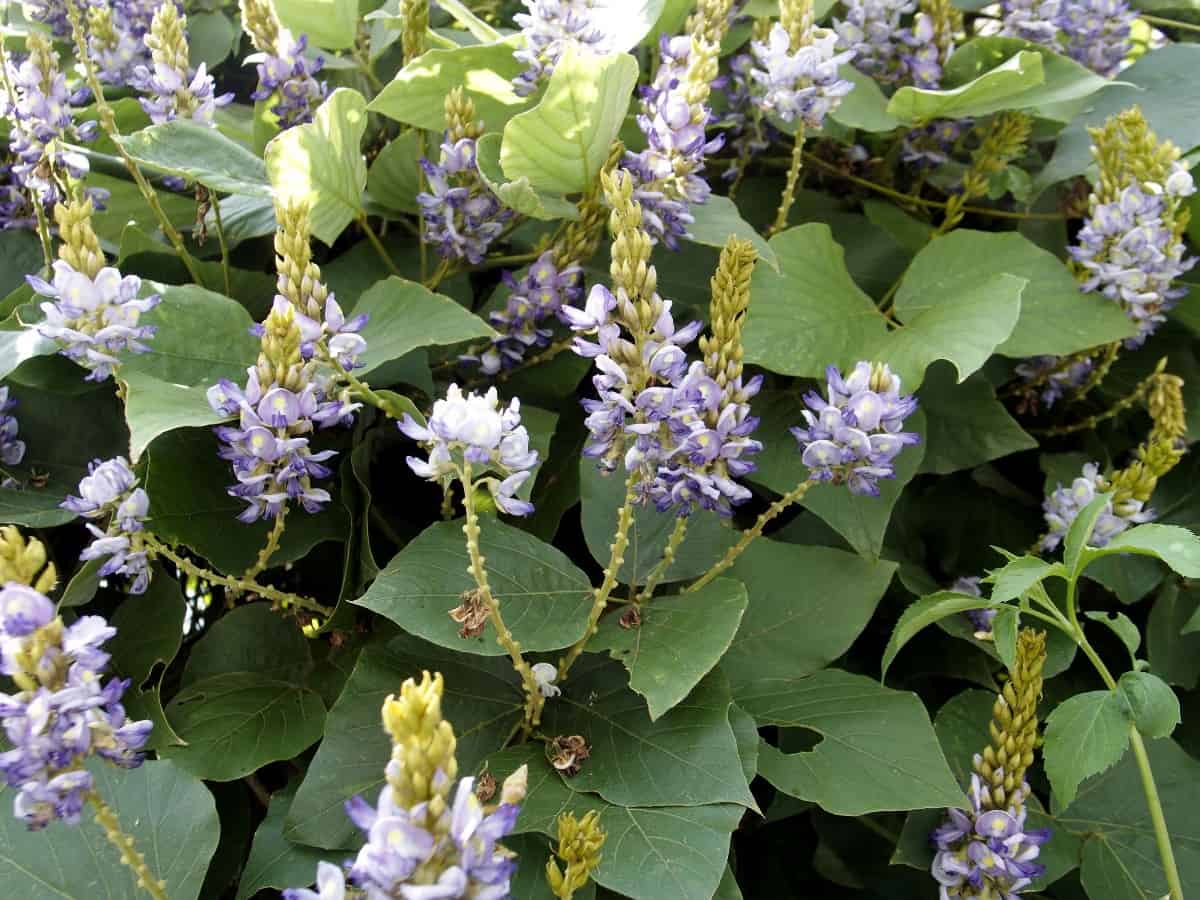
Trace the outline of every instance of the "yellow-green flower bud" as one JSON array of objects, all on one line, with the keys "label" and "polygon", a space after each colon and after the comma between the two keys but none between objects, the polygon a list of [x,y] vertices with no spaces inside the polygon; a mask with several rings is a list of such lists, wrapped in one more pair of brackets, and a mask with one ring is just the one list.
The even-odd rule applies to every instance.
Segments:
[{"label": "yellow-green flower bud", "polygon": [[239,6],[243,27],[256,50],[268,53],[276,53],[278,40],[282,26],[271,0],[239,0]]},{"label": "yellow-green flower bud", "polygon": [[473,100],[464,91],[460,85],[452,89],[446,97],[444,104],[447,139],[452,145],[463,138],[478,139],[483,133],[483,123],[477,119]]},{"label": "yellow-green flower bud", "polygon": [[397,804],[406,809],[428,801],[431,819],[435,821],[446,807],[448,793],[457,774],[456,741],[452,725],[442,718],[441,706],[444,684],[440,673],[431,676],[426,670],[418,683],[410,678],[402,684],[399,697],[389,696],[382,708],[383,724],[393,743],[392,760],[387,769],[387,778]]},{"label": "yellow-green flower bud", "polygon": [[58,255],[74,269],[89,278],[94,278],[105,265],[105,258],[91,223],[93,204],[91,198],[84,195],[81,199],[73,200],[67,204],[56,204],[54,214],[61,240]]},{"label": "yellow-green flower bud", "polygon": [[186,33],[187,18],[179,13],[174,0],[166,0],[158,8],[154,15],[150,29],[145,38],[145,44],[151,50],[153,62],[165,65],[179,72],[190,72],[189,49]]},{"label": "yellow-green flower bud", "polygon": [[696,8],[687,21],[685,30],[695,38],[700,38],[709,44],[719,47],[728,31],[735,0],[698,0]]},{"label": "yellow-green flower bud", "polygon": [[592,873],[602,859],[601,850],[607,837],[599,822],[599,813],[593,809],[578,820],[570,811],[560,814],[557,821],[558,844],[555,853],[562,866],[552,857],[547,863],[546,872],[547,880],[553,894],[561,900],[570,900],[576,892],[585,887]]},{"label": "yellow-green flower bud", "polygon": [[711,280],[711,304],[710,309],[711,337],[701,337],[700,344],[708,373],[722,388],[741,375],[743,364],[742,327],[749,304],[751,282],[757,255],[751,242],[731,236],[722,251],[717,269]]},{"label": "yellow-green flower bud", "polygon": [[425,52],[427,44],[426,37],[429,26],[429,0],[401,0],[400,10],[403,21],[402,40],[403,62],[407,64]]},{"label": "yellow-green flower bud", "polygon": [[52,562],[48,562],[45,548],[41,541],[34,539],[26,539],[15,526],[1,526],[0,531],[0,584],[15,582],[29,586],[43,594],[48,594],[55,586],[57,579],[56,569]]},{"label": "yellow-green flower bud", "polygon": [[792,52],[810,43],[812,39],[813,17],[813,0],[781,0],[780,15],[779,21],[789,36]]},{"label": "yellow-green flower bud", "polygon": [[277,292],[289,300],[297,310],[312,319],[319,321],[323,320],[325,304],[329,293],[322,281],[320,269],[312,260],[310,210],[308,204],[300,199],[276,203],[277,228],[274,241],[277,273]]}]

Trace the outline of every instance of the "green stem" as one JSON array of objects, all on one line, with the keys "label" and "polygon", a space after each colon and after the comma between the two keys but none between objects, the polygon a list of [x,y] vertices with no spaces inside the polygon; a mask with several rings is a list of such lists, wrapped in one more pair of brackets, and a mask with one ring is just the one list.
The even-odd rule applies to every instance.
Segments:
[{"label": "green stem", "polygon": [[360,44],[356,44],[353,51],[354,59],[360,70],[367,79],[376,95],[386,87],[374,71],[374,64],[370,57],[369,52]]},{"label": "green stem", "polygon": [[682,544],[686,536],[688,524],[688,516],[679,516],[665,548],[661,560],[649,574],[642,591],[635,599],[634,603],[640,606],[652,598],[655,589],[663,578],[673,562],[678,549]]},{"label": "green stem", "polygon": [[523,732],[526,737],[539,725],[545,700],[529,665],[522,656],[522,648],[505,623],[501,613],[500,604],[491,591],[486,568],[486,562],[479,545],[480,528],[475,504],[474,487],[471,478],[471,462],[465,460],[459,476],[464,492],[465,523],[463,527],[469,559],[469,571],[476,583],[480,598],[488,608],[489,616],[496,631],[498,644],[507,651],[514,668],[520,677],[526,694]]},{"label": "green stem", "polygon": [[1200,32],[1200,25],[1193,24],[1146,14],[1144,13],[1139,13],[1139,17],[1148,23],[1154,25],[1196,32]]},{"label": "green stem", "polygon": [[[426,231],[424,209],[420,208],[418,212],[418,232],[417,239],[419,254],[419,276],[422,283],[426,280],[428,268],[428,252],[425,240]],[[417,158],[418,184],[419,192],[427,191],[427,180],[424,168],[421,162],[426,156],[427,149],[426,134],[423,130],[418,130],[418,137]]]},{"label": "green stem", "polygon": [[693,592],[705,586],[733,565],[737,558],[749,545],[753,540],[761,535],[766,525],[787,508],[804,497],[813,484],[811,480],[805,480],[777,500],[759,516],[753,527],[743,532],[738,542],[726,552],[723,558],[696,581],[687,587],[684,592]]},{"label": "green stem", "polygon": [[358,222],[378,255],[393,275],[403,277],[401,272],[395,264],[383,243],[370,225],[366,214],[361,214],[358,218]]},{"label": "green stem", "polygon": [[115,813],[94,790],[87,794],[88,801],[94,808],[96,821],[104,831],[107,839],[117,849],[122,863],[130,868],[136,880],[138,887],[142,888],[156,900],[169,900],[165,881],[158,879],[151,870],[141,852],[137,850],[134,840],[131,836],[124,832]]},{"label": "green stem", "polygon": [[277,549],[285,527],[285,519],[288,511],[288,507],[285,503],[280,509],[276,516],[266,544],[260,552],[253,566],[243,574],[242,578],[250,582],[260,573],[265,570],[270,559]]},{"label": "green stem", "polygon": [[429,290],[434,291],[439,287],[441,283],[451,272],[451,266],[448,259],[442,259],[431,277],[427,280],[423,279],[424,284]]},{"label": "green stem", "polygon": [[232,296],[230,265],[229,260],[229,250],[223,228],[223,223],[220,210],[220,199],[213,195],[212,205],[221,255],[222,272],[226,296]]},{"label": "green stem", "polygon": [[211,583],[235,591],[256,594],[283,606],[292,606],[319,615],[328,615],[329,610],[312,599],[259,584],[255,581],[225,576],[200,566],[177,553],[156,538],[147,536],[145,540],[146,546],[151,554],[161,556],[169,560],[180,570]]},{"label": "green stem", "polygon": [[1157,846],[1168,885],[1170,900],[1184,900],[1182,882],[1178,871],[1160,798],[1144,742],[1135,726],[1130,726],[1130,740],[1138,767],[1152,822]]},{"label": "green stem", "polygon": [[77,51],[77,57],[82,64],[86,82],[92,92],[102,128],[112,140],[121,158],[147,204],[159,222],[160,227],[187,269],[194,283],[203,286],[204,282],[196,263],[187,249],[179,232],[170,221],[162,208],[155,191],[120,141],[121,136],[112,108],[107,102],[88,49],[79,5],[71,2],[67,7]]},{"label": "green stem", "polygon": [[589,614],[588,626],[583,637],[570,647],[558,663],[558,682],[562,683],[571,667],[582,653],[586,644],[597,631],[599,621],[607,605],[609,597],[616,586],[628,543],[633,516],[633,507],[636,499],[639,474],[636,470],[627,477],[625,498],[618,514],[617,526],[610,549],[610,557],[600,586],[594,590],[592,608]]},{"label": "green stem", "polygon": [[793,148],[784,191],[773,223],[768,230],[767,236],[771,237],[786,227],[791,208],[794,202],[795,191],[798,183],[803,161],[803,149],[805,141],[805,129],[802,124],[795,135]]}]

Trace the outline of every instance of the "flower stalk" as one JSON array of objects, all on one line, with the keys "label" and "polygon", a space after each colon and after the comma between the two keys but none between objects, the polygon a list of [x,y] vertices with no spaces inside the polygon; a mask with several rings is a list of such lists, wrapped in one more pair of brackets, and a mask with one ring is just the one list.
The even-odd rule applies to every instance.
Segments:
[{"label": "flower stalk", "polygon": [[123,830],[115,813],[96,792],[92,790],[87,798],[95,813],[95,820],[104,832],[106,837],[120,855],[121,862],[130,869],[136,880],[137,886],[157,900],[170,900],[166,890],[166,882],[156,877],[146,862],[144,855],[137,849],[133,838]]}]

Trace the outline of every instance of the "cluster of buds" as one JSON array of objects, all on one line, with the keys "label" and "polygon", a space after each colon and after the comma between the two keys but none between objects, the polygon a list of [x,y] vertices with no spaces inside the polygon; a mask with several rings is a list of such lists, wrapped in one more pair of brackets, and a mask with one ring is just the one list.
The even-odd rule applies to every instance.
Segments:
[{"label": "cluster of buds", "polygon": [[[91,93],[85,88],[69,93],[65,74],[60,70],[59,56],[45,36],[35,32],[27,37],[28,56],[16,67],[11,64],[6,54],[0,54],[0,64],[6,67],[5,84],[13,89],[0,91],[0,115],[10,122],[9,148],[14,160],[8,169],[14,188],[25,192],[35,202],[49,208],[66,197],[68,178],[82,179],[89,171],[87,156],[68,148],[66,144],[93,140],[98,130],[95,121],[75,125],[74,110],[87,101]],[[23,218],[12,210],[6,218],[17,225]]]},{"label": "cluster of buds", "polygon": [[136,66],[133,82],[136,89],[149,95],[140,99],[141,105],[154,123],[160,124],[180,117],[206,125],[213,125],[215,110],[232,102],[233,93],[216,95],[213,81],[202,62],[194,72],[189,64],[189,48],[186,35],[187,19],[180,12],[173,0],[165,0],[155,13],[150,28],[144,40],[151,53],[151,65]]},{"label": "cluster of buds", "polygon": [[475,120],[474,102],[459,88],[455,88],[446,98],[445,105],[447,127],[438,163],[422,158],[421,165],[427,178],[429,190],[419,193],[416,199],[422,211],[424,223],[423,241],[437,246],[443,259],[465,259],[472,264],[481,263],[491,244],[502,234],[515,213],[505,206],[484,182],[476,164],[477,140],[482,133],[482,124]]},{"label": "cluster of buds", "polygon": [[[485,807],[476,795],[474,777],[457,778],[456,743],[453,727],[442,716],[443,676],[423,673],[420,683],[410,678],[401,686],[400,696],[386,699],[382,712],[384,727],[392,741],[392,756],[385,770],[387,782],[374,807],[357,796],[345,804],[348,817],[364,832],[367,841],[349,867],[348,882],[371,897],[446,898],[509,898],[511,877],[516,867],[515,856],[498,842],[513,829],[526,791],[527,771],[524,765],[502,783],[498,805]],[[284,890],[284,900],[324,900],[345,895],[346,877],[336,865],[321,863],[318,874],[318,892],[305,889]]]},{"label": "cluster of buds", "polygon": [[607,52],[607,36],[598,23],[593,0],[522,0],[526,11],[513,16],[514,22],[521,30],[525,45],[514,52],[514,57],[528,67],[513,80],[514,90],[520,96],[527,96],[535,92],[542,81],[549,78],[558,62],[568,50],[599,56]]},{"label": "cluster of buds", "polygon": [[530,449],[528,432],[521,423],[519,399],[514,398],[506,409],[502,409],[494,386],[482,395],[474,393],[464,394],[457,384],[451,384],[444,399],[436,401],[427,424],[423,426],[407,413],[399,424],[400,431],[427,449],[427,458],[407,457],[407,463],[416,475],[447,486],[455,479],[462,479],[464,490],[473,491],[478,487],[486,489],[499,509],[507,514],[523,516],[533,512],[532,504],[517,497],[517,492],[530,476],[538,461],[538,453]]},{"label": "cluster of buds", "polygon": [[320,55],[310,60],[305,54],[307,47],[307,35],[294,36],[280,21],[271,0],[240,0],[243,26],[258,53],[247,58],[247,62],[256,64],[259,82],[251,98],[258,101],[275,99],[270,109],[282,129],[310,121],[315,110],[327,93],[326,84],[315,77],[323,68],[324,60]]},{"label": "cluster of buds", "polygon": [[25,542],[14,528],[0,529],[0,671],[14,682],[16,693],[0,694],[0,716],[10,748],[0,755],[0,771],[8,785],[19,789],[14,801],[14,815],[36,830],[56,820],[77,824],[85,801],[93,787],[93,775],[82,766],[87,758],[96,755],[123,768],[138,767],[153,724],[148,721],[129,722],[120,701],[129,681],[102,678],[110,656],[100,646],[117,633],[101,616],[83,616],[67,627],[46,595],[56,582],[53,566],[45,566],[45,552],[38,541]]},{"label": "cluster of buds", "polygon": [[349,424],[358,406],[339,385],[366,345],[359,332],[367,320],[362,316],[346,320],[334,297],[321,282],[320,270],[311,259],[309,213],[304,205],[286,205],[276,208],[279,227],[275,238],[278,292],[266,321],[254,329],[262,344],[257,364],[249,368],[244,389],[225,379],[208,389],[209,404],[223,416],[238,416],[237,426],[219,426],[215,431],[224,444],[220,455],[232,463],[237,482],[228,492],[248,503],[239,519],[245,522],[281,516],[289,501],[298,502],[310,513],[319,511],[330,498],[328,491],[314,486],[313,480],[327,478],[332,472],[324,463],[337,453],[331,450],[313,451],[309,438],[316,429]]},{"label": "cluster of buds", "polygon": [[50,301],[40,305],[46,319],[34,327],[44,337],[57,342],[63,355],[90,371],[85,380],[101,381],[109,377],[120,362],[117,353],[146,353],[150,348],[143,342],[155,336],[155,326],[139,325],[140,316],[160,303],[159,295],[141,296],[141,279],[133,275],[123,276],[117,268],[107,266],[91,223],[93,208],[91,198],[58,204],[54,211],[62,240],[51,283],[31,274],[25,277],[36,293]]},{"label": "cluster of buds", "polygon": [[901,380],[884,364],[860,361],[846,378],[835,365],[827,368],[827,398],[812,390],[803,397],[808,409],[802,412],[807,425],[790,429],[799,443],[803,463],[811,470],[811,480],[846,485],[852,494],[876,496],[879,492],[878,480],[895,477],[894,461],[903,448],[920,442],[919,434],[902,432],[903,421],[917,409],[917,401],[912,395],[901,395]]},{"label": "cluster of buds", "polygon": [[1014,669],[993,707],[993,719],[989,726],[992,742],[974,758],[970,811],[948,809],[946,822],[930,835],[936,852],[931,871],[941,888],[941,897],[979,900],[1014,897],[1045,870],[1036,860],[1043,844],[1051,837],[1048,830],[1028,829],[1025,801],[1031,791],[1024,775],[1033,761],[1038,736],[1037,707],[1042,691],[1042,670],[1046,659],[1045,634],[1026,628],[1018,636]]},{"label": "cluster of buds", "polygon": [[575,893],[584,888],[602,859],[601,850],[607,837],[599,821],[599,812],[592,810],[579,819],[573,813],[565,812],[559,815],[556,825],[558,843],[553,856],[547,861],[546,870],[547,881],[554,896],[563,900],[571,900]]},{"label": "cluster of buds", "polygon": [[[117,574],[123,575],[132,580],[129,590],[134,594],[144,593],[151,580],[150,560],[145,544],[144,526],[149,512],[149,498],[123,456],[104,461],[96,460],[89,465],[89,474],[80,481],[78,496],[68,496],[61,505],[64,509],[88,519],[87,528],[95,540],[80,553],[81,560],[106,559],[97,574],[102,578]],[[108,518],[107,527],[103,530],[92,522]]]}]

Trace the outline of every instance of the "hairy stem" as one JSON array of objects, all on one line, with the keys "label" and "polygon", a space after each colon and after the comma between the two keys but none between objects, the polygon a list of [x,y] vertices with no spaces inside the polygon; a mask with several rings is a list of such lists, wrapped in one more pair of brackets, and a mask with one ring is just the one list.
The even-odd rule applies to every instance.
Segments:
[{"label": "hairy stem", "polygon": [[586,644],[597,631],[600,618],[617,583],[629,539],[629,531],[631,527],[639,477],[638,471],[634,471],[628,476],[624,502],[618,514],[617,526],[610,549],[610,558],[605,570],[601,585],[594,590],[592,608],[589,614],[588,627],[583,637],[569,648],[558,664],[558,683],[564,681],[568,671],[582,653]]},{"label": "hairy stem", "polygon": [[767,237],[774,235],[786,227],[791,208],[794,202],[795,191],[798,184],[803,160],[803,149],[805,141],[805,130],[802,124],[795,135],[793,148],[784,191],[773,223],[768,230]]},{"label": "hairy stem", "polygon": [[222,273],[226,296],[232,296],[231,277],[229,258],[229,250],[223,227],[223,223],[220,210],[220,199],[213,195],[211,205],[214,216],[221,256]]},{"label": "hairy stem", "polygon": [[269,561],[278,548],[280,540],[284,531],[288,507],[285,503],[280,509],[275,518],[266,544],[260,552],[254,564],[242,577],[246,580],[252,580],[260,573],[266,569]]},{"label": "hairy stem", "polygon": [[721,560],[711,568],[699,579],[687,587],[684,592],[691,592],[701,589],[729,568],[753,540],[761,535],[766,525],[791,505],[803,498],[814,483],[806,479],[777,500],[761,514],[751,528],[743,532],[738,542],[729,549]]},{"label": "hairy stem", "polygon": [[526,695],[524,722],[522,728],[526,738],[539,724],[545,700],[533,674],[532,668],[522,656],[522,648],[505,623],[501,613],[500,604],[491,591],[484,557],[479,546],[480,527],[475,503],[470,461],[465,461],[459,476],[464,492],[465,523],[463,527],[469,559],[469,571],[477,586],[479,596],[488,609],[490,619],[496,631],[497,642],[508,654],[515,670],[521,678]]},{"label": "hairy stem", "polygon": [[655,590],[674,561],[676,553],[686,538],[688,520],[688,516],[679,516],[665,548],[661,560],[649,574],[641,593],[636,597],[634,602],[639,606],[650,600]]},{"label": "hairy stem", "polygon": [[118,852],[122,863],[129,867],[136,879],[138,887],[142,888],[156,900],[169,900],[165,881],[158,879],[151,870],[141,852],[137,850],[133,838],[124,832],[115,813],[104,801],[97,792],[91,791],[87,796],[88,801],[94,808],[96,821],[104,831],[106,837]]},{"label": "hairy stem", "polygon": [[364,214],[359,216],[358,223],[362,229],[378,255],[392,274],[402,278],[402,274],[392,259],[379,237],[369,223],[368,217]]}]

